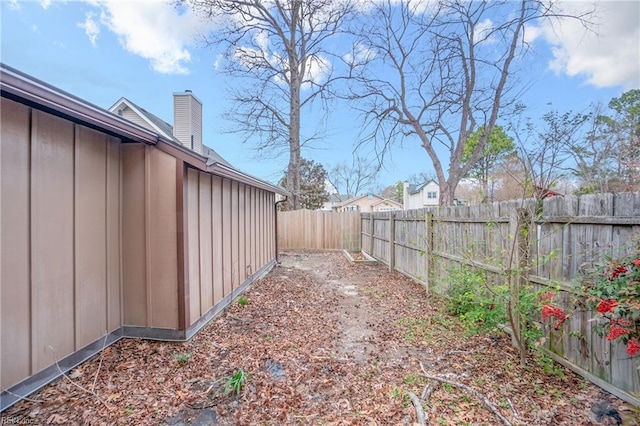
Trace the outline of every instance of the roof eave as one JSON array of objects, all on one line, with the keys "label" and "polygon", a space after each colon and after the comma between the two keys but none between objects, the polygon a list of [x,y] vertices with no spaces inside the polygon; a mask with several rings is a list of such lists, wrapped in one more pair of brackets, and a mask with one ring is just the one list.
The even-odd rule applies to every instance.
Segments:
[{"label": "roof eave", "polygon": [[160,149],[194,167],[207,172],[230,178],[243,183],[272,192],[286,196],[290,194],[285,190],[260,179],[223,164],[217,162],[207,165],[208,158],[189,149],[180,144],[154,132],[118,116],[108,111],[16,70],[0,62],[0,89],[2,96],[14,99],[30,105],[34,107],[91,127],[103,130],[120,137],[127,141],[156,145]]},{"label": "roof eave", "polygon": [[9,95],[35,105],[43,107],[59,115],[66,116],[94,127],[99,127],[121,136],[128,140],[138,142],[155,145],[162,137],[155,133],[121,118],[99,107],[89,103],[45,83],[23,74],[18,71],[0,63],[0,88],[4,95]]},{"label": "roof eave", "polygon": [[220,176],[229,178],[249,185],[285,196],[290,196],[289,192],[282,188],[271,184],[260,179],[218,162],[216,162],[206,167],[206,171]]}]

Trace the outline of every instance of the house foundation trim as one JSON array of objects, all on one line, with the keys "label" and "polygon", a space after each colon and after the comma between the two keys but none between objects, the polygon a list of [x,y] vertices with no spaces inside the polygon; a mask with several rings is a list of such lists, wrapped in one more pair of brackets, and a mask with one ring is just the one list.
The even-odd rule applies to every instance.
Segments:
[{"label": "house foundation trim", "polygon": [[56,362],[57,363],[50,366],[29,377],[0,394],[0,413],[27,396],[39,390],[54,380],[93,357],[104,349],[122,338],[122,326],[114,331],[105,335],[81,349]]}]

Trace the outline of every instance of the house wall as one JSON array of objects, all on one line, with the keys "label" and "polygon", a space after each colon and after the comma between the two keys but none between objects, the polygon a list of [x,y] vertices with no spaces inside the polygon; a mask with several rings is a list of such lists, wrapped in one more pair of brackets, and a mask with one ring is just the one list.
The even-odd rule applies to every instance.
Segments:
[{"label": "house wall", "polygon": [[[409,184],[405,183],[404,188],[403,202],[405,210],[422,208],[428,206],[434,206],[439,205],[439,187],[435,182],[431,182],[423,187],[419,192],[412,194],[409,193],[408,188]],[[428,198],[428,192],[436,192],[436,198]]]},{"label": "house wall", "polygon": [[193,324],[212,310],[231,299],[243,285],[259,271],[275,260],[275,220],[274,213],[275,194],[250,186],[189,168],[185,174],[187,222],[188,278],[188,324]]},{"label": "house wall", "polygon": [[[336,211],[342,212],[349,211],[358,211],[364,213],[372,212],[373,208],[373,204],[382,201],[382,198],[375,196],[362,196],[352,200],[349,204],[336,208]],[[352,208],[356,206],[356,209]]]},{"label": "house wall", "polygon": [[4,98],[0,103],[1,118],[0,143],[1,173],[0,190],[1,241],[0,262],[1,335],[0,358],[1,363],[0,386],[5,389],[91,343],[121,326],[120,237],[120,140]]},{"label": "house wall", "polygon": [[138,144],[124,144],[122,148],[122,173],[124,185],[122,192],[122,269],[123,291],[123,325],[176,329],[180,327],[179,318],[178,283],[178,237],[177,233],[178,205],[176,182],[177,162],[175,158],[153,146]]},{"label": "house wall", "polygon": [[152,126],[134,111],[128,107],[124,107],[122,110],[122,116],[123,118],[141,126],[150,130],[155,131],[155,130]]},{"label": "house wall", "polygon": [[373,205],[372,211],[375,212],[382,212],[389,211],[402,210],[402,205],[385,201]]},{"label": "house wall", "polygon": [[248,285],[275,263],[275,193],[190,168],[183,157],[170,154],[177,148],[132,143],[2,97],[0,108],[0,388],[0,410],[9,406],[122,337],[137,337],[177,340],[187,340]]}]

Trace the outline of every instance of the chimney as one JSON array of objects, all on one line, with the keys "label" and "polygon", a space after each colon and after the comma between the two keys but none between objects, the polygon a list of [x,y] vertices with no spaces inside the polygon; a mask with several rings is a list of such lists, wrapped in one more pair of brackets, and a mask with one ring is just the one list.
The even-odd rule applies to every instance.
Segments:
[{"label": "chimney", "polygon": [[202,128],[202,104],[199,99],[194,96],[191,90],[187,90],[173,94],[174,104],[174,117],[173,136],[181,142],[184,146],[193,150],[201,154],[203,153]]}]

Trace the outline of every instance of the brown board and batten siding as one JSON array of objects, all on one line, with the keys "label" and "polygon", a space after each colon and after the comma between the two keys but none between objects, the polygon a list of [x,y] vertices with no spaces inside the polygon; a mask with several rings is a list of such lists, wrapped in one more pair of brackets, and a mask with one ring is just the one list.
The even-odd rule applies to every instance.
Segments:
[{"label": "brown board and batten siding", "polygon": [[275,244],[258,246],[256,251],[250,250],[257,240],[275,241],[275,227],[273,221],[261,228],[249,225],[253,222],[273,217],[275,199],[274,194],[264,190],[189,168],[186,174],[187,209],[189,213],[189,232],[188,236],[189,264],[189,326],[220,309],[221,301],[227,302],[234,298],[241,290],[257,276],[273,265],[275,254]]},{"label": "brown board and batten siding", "polygon": [[122,195],[122,220],[123,228],[122,241],[124,326],[151,327],[162,329],[179,329],[177,226],[176,169],[177,159],[152,146],[140,144],[125,144],[122,148],[122,170],[124,185]]},{"label": "brown board and batten siding", "polygon": [[222,163],[209,164],[206,158],[151,131],[2,65],[2,97],[0,107],[0,242],[0,411],[5,409],[124,336],[168,340],[188,340],[247,287],[275,265],[275,193],[282,190]]},{"label": "brown board and batten siding", "polygon": [[1,200],[2,231],[1,294],[2,304],[1,387],[5,389],[93,342],[121,326],[119,189],[120,185],[120,141],[110,136],[7,99],[2,99],[1,108],[2,117],[0,155],[2,159]]}]

